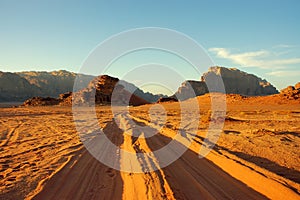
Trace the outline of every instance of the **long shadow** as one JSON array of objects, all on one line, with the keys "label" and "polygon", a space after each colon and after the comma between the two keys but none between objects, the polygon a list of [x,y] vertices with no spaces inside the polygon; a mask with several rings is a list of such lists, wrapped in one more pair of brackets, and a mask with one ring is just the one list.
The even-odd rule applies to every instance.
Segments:
[{"label": "long shadow", "polygon": [[[124,184],[119,171],[111,168],[103,164],[92,156],[86,149],[77,152],[67,164],[46,182],[45,187],[32,199],[40,199],[44,200],[51,199],[117,199],[122,199],[123,187]],[[113,121],[107,124],[103,130],[105,135],[116,145],[121,145],[123,142],[123,131],[119,129],[115,122]]]},{"label": "long shadow", "polygon": [[[206,159],[200,159],[196,153],[188,149],[178,160],[177,160],[167,167],[163,168],[163,171],[166,179],[173,192],[176,199],[209,199],[213,198],[220,199],[267,199],[265,196],[250,188],[242,182],[235,179],[213,163]],[[152,151],[162,148],[171,142],[172,138],[159,134],[146,139],[147,144]],[[184,148],[181,143],[177,142],[177,148]],[[174,148],[169,150],[174,152]],[[162,156],[159,160],[163,161]],[[172,153],[168,154],[165,155],[172,155]]]},{"label": "long shadow", "polygon": [[[253,163],[258,166],[276,174],[280,176],[293,181],[297,183],[300,183],[300,172],[296,170],[285,167],[278,164],[268,159],[261,157],[257,156],[253,156],[242,152],[233,151],[227,148],[215,144],[214,149],[216,151],[220,154],[222,154],[221,150],[226,151],[231,154],[235,155],[240,158],[249,162]],[[202,145],[205,138],[197,135],[193,135],[197,138],[201,140],[201,142],[194,140],[196,142]],[[297,193],[300,194],[297,189],[296,189],[291,186],[287,186],[291,189]],[[261,174],[261,175],[265,176],[265,175],[257,171],[256,172]],[[255,171],[256,170],[248,166],[246,167],[250,168]],[[284,134],[285,132],[281,133],[277,133],[280,134]],[[243,163],[239,162],[240,164],[244,165]]]},{"label": "long shadow", "polygon": [[293,181],[297,183],[300,183],[300,172],[296,170],[281,166],[276,163],[269,160],[268,159],[257,156],[253,156],[240,152],[232,151],[227,149],[226,151],[239,157],[243,159],[251,162],[256,164],[257,165],[270,171],[277,174],[278,175]]}]

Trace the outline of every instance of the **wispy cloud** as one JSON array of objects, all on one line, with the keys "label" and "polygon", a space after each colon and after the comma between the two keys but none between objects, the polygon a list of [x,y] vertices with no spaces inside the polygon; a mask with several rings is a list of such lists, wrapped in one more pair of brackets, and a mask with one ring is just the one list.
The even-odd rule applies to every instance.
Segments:
[{"label": "wispy cloud", "polygon": [[296,45],[284,44],[278,44],[280,45],[276,45],[271,48],[277,49],[282,48],[280,49],[285,48],[291,48],[298,47]]},{"label": "wispy cloud", "polygon": [[242,67],[255,67],[263,69],[284,69],[289,66],[295,64],[300,64],[300,58],[290,58],[278,59],[275,53],[265,50],[254,51],[250,52],[238,53],[232,53],[229,49],[223,48],[210,48],[209,51],[216,54],[217,57],[229,60],[235,64],[239,65]]},{"label": "wispy cloud", "polygon": [[279,77],[299,77],[300,75],[300,71],[296,71],[294,70],[292,71],[274,71],[267,73],[269,75]]}]

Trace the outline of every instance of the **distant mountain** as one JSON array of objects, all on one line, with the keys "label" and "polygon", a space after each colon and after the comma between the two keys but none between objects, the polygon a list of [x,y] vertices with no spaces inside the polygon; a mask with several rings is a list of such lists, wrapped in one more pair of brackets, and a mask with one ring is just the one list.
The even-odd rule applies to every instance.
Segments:
[{"label": "distant mountain", "polygon": [[204,73],[202,77],[201,76],[201,81],[185,81],[178,90],[173,96],[174,98],[175,96],[180,100],[184,100],[190,98],[194,96],[192,91],[194,91],[195,96],[203,95],[209,92],[207,86],[207,82],[211,86],[212,92],[218,91],[219,85],[217,84],[221,84],[214,81],[216,77],[221,77],[223,81],[226,94],[238,94],[248,96],[259,96],[270,95],[279,93],[277,89],[267,81],[260,78],[252,74],[247,73],[239,70],[235,68],[228,68],[216,66],[217,67],[210,67],[208,72]]},{"label": "distant mountain", "polygon": [[[63,70],[47,72],[37,72],[33,71],[12,73],[8,72],[0,72],[0,102],[9,101],[23,101],[27,99],[35,96],[48,97],[58,97],[59,94],[72,91],[74,82],[77,75],[76,73],[70,72]],[[87,85],[94,77],[94,76],[79,74],[81,82],[78,88],[81,89]]]},{"label": "distant mountain", "polygon": [[14,73],[4,72],[0,72],[0,101],[2,102],[15,101],[15,102],[24,100],[31,97],[40,95],[41,93],[41,89],[35,85],[30,84],[26,79]]}]

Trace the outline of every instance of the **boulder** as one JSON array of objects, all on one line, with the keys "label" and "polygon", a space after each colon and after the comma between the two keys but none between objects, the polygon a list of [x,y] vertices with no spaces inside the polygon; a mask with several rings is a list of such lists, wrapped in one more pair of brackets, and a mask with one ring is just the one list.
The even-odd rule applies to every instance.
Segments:
[{"label": "boulder", "polygon": [[295,100],[300,99],[300,90],[299,83],[298,83],[294,86],[288,86],[288,87],[281,90],[280,92],[280,96],[281,96],[290,100]]}]

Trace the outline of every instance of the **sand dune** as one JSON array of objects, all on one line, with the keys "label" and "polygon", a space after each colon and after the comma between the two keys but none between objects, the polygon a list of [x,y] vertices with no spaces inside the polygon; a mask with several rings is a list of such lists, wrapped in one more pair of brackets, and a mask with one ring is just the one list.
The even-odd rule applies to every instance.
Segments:
[{"label": "sand dune", "polygon": [[[207,123],[210,117],[210,101],[207,95],[199,98],[201,105],[201,121],[197,134],[188,150],[177,160],[170,165],[161,169],[144,173],[120,172],[101,163],[92,156],[83,146],[74,125],[71,108],[67,107],[4,108],[0,109],[0,128],[1,134],[0,147],[1,151],[0,160],[0,199],[171,199],[300,199],[299,163],[300,105],[295,103],[279,104],[275,102],[269,105],[262,104],[256,99],[252,101],[248,99],[237,104],[235,98],[228,98],[228,109],[224,129],[213,151],[205,158],[199,159],[198,153],[206,133]],[[108,138],[122,149],[132,152],[149,152],[162,148],[171,141],[179,127],[180,117],[179,103],[162,103],[167,112],[166,125],[154,136],[145,140],[143,131],[135,133],[140,137],[130,136],[117,126],[117,121],[113,120],[110,107],[97,107],[97,116],[99,120],[99,124]],[[158,128],[150,123],[148,112],[152,105],[130,108],[130,116],[119,116],[126,121],[128,117],[132,118],[141,126],[150,126],[154,129]],[[160,162],[158,158],[144,156],[139,159],[139,165],[150,169],[157,166]],[[118,164],[121,168],[126,162],[126,158],[121,153]],[[126,132],[133,129],[129,124],[126,128]],[[112,156],[118,152],[110,152]]]}]

